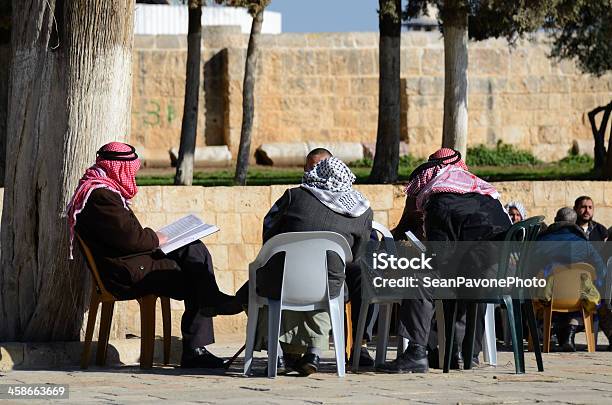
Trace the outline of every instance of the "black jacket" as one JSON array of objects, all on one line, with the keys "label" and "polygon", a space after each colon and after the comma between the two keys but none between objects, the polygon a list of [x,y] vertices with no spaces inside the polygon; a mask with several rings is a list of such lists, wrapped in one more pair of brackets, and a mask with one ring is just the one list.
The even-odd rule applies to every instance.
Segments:
[{"label": "black jacket", "polygon": [[[358,217],[351,217],[336,213],[322,203],[312,194],[301,187],[288,189],[276,203],[264,220],[264,226],[263,237],[264,243],[275,235],[288,232],[325,231],[335,232],[345,237],[351,247],[354,262],[365,253],[371,230],[373,214],[371,208]],[[284,258],[284,254],[277,254],[271,258],[265,266],[258,270],[257,281],[257,289],[259,295],[279,300]],[[345,279],[344,267],[340,258],[336,253],[328,252],[328,275],[330,296],[333,298],[338,296]]]},{"label": "black jacket", "polygon": [[150,272],[156,270],[168,270],[179,269],[176,262],[167,258],[160,252],[156,250],[159,244],[156,232],[149,228],[143,228],[133,212],[125,207],[119,195],[112,191],[105,189],[96,189],[91,194],[83,210],[78,214],[75,229],[91,250],[103,283],[106,289],[119,298],[128,297],[130,288]]}]

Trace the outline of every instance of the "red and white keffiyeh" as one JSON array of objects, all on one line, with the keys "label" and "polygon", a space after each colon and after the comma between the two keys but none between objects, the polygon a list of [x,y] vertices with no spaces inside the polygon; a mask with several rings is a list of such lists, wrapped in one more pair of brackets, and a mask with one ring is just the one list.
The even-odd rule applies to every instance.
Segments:
[{"label": "red and white keffiyeh", "polygon": [[[70,257],[72,260],[72,251],[74,236],[74,230],[76,223],[76,217],[84,208],[90,195],[95,189],[102,188],[108,189],[120,195],[126,209],[128,209],[129,200],[135,196],[137,192],[137,188],[135,176],[140,167],[140,160],[136,158],[133,160],[111,160],[98,156],[95,164],[86,170],[77,187],[67,207],[67,215],[70,232]],[[112,142],[103,146],[99,152],[128,152],[133,151],[133,147],[124,143],[116,142]],[[134,152],[130,155],[126,155],[122,158],[126,159],[138,157]]]},{"label": "red and white keffiyeh", "polygon": [[499,194],[495,188],[489,183],[470,173],[466,164],[461,158],[460,153],[450,148],[442,148],[430,156],[428,162],[416,168],[412,174],[408,183],[405,189],[405,193],[409,196],[416,197],[416,206],[418,210],[422,210],[429,197],[433,194],[446,192],[459,194],[474,193],[491,196],[496,199],[499,199]]}]

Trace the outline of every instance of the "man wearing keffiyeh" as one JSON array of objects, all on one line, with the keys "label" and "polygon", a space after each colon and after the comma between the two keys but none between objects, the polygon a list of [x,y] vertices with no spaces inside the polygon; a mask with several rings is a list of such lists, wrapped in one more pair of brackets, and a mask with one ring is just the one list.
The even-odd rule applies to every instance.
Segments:
[{"label": "man wearing keffiyeh", "polygon": [[[428,161],[416,168],[411,175],[405,190],[407,197],[405,209],[398,225],[392,232],[396,240],[405,239],[405,231],[411,231],[420,238],[429,241],[445,242],[451,244],[455,241],[472,241],[489,240],[505,232],[511,225],[510,220],[499,200],[499,194],[493,186],[470,172],[459,152],[448,148],[442,148],[430,156]],[[428,366],[427,345],[431,353],[435,353],[436,346],[434,334],[430,332],[434,311],[433,300],[429,299],[404,300],[400,309],[400,323],[398,333],[409,340],[409,347],[395,361],[384,366],[383,370],[390,372],[428,372]],[[460,350],[465,332],[465,321],[457,321],[452,367],[459,368],[460,361],[477,361],[477,359],[461,359]],[[477,357],[481,348],[484,317],[477,324],[477,337],[474,352]],[[458,311],[465,315],[465,306],[460,305]],[[429,358],[435,359],[435,355]]]},{"label": "man wearing keffiyeh", "polygon": [[[351,248],[355,262],[364,254],[370,235],[373,215],[368,199],[351,187],[356,177],[340,159],[333,157],[326,149],[315,149],[308,155],[301,186],[288,189],[267,214],[263,222],[263,239],[264,243],[274,236],[285,232],[330,231],[338,233],[345,237]],[[327,311],[296,312],[292,311],[282,311],[280,341],[283,360],[279,360],[279,373],[294,370],[305,376],[317,371],[322,351],[328,348],[331,325]],[[274,299],[279,299],[284,259],[284,254],[277,254],[262,268],[257,271],[257,290],[260,295]],[[336,253],[328,252],[328,277],[330,298],[337,297],[345,280],[344,264]],[[267,316],[260,316],[256,341],[256,350],[265,349],[266,344]],[[248,288],[246,283],[236,295],[247,293]],[[350,271],[347,265],[347,280]]]},{"label": "man wearing keffiyeh", "polygon": [[135,176],[141,164],[133,146],[118,142],[111,142],[100,149],[97,153],[96,163],[85,171],[66,210],[70,231],[71,257],[75,234],[82,238],[92,252],[105,288],[118,299],[133,299],[152,294],[185,301],[185,311],[182,318],[183,352],[181,363],[183,367],[199,367],[218,368],[224,365],[224,361],[206,350],[205,346],[214,342],[214,338],[211,315],[229,314],[228,307],[236,307],[235,313],[241,311],[240,305],[230,305],[237,300],[220,291],[216,283],[210,254],[202,242],[196,241],[166,255],[157,249],[165,240],[166,236],[149,228],[143,228],[128,205],[137,192]]}]

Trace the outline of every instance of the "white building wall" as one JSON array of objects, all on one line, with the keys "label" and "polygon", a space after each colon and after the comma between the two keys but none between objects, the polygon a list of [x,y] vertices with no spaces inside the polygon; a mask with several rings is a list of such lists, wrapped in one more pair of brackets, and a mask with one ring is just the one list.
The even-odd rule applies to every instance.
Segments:
[{"label": "white building wall", "polygon": [[[135,35],[174,35],[187,34],[188,24],[188,6],[162,5],[136,4],[135,15]],[[250,33],[252,19],[246,9],[227,7],[204,7],[202,14],[202,26],[229,25],[240,26],[243,33]],[[271,12],[265,11],[262,33],[267,34],[281,34],[281,14],[277,12]]]}]

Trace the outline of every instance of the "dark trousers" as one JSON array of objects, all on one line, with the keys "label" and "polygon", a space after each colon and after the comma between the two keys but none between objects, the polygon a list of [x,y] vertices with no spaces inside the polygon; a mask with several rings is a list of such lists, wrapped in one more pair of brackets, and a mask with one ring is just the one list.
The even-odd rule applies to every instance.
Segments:
[{"label": "dark trousers", "polygon": [[152,271],[132,287],[131,295],[138,297],[153,294],[160,296],[166,296],[178,300],[184,300],[185,309],[181,322],[181,330],[183,337],[183,347],[189,349],[208,345],[214,342],[214,332],[212,318],[206,317],[199,314],[199,308],[206,306],[213,306],[218,303],[220,292],[214,275],[212,259],[208,250],[202,242],[197,241],[191,243],[168,254],[167,258],[174,260],[178,265],[179,269],[163,270]]},{"label": "dark trousers", "polygon": [[346,277],[345,281],[348,289],[348,299],[351,304],[351,318],[353,329],[352,331],[354,344],[361,345],[361,340],[370,341],[373,333],[373,329],[376,319],[375,305],[369,305],[367,310],[366,319],[366,325],[363,336],[358,339],[356,337],[357,327],[360,314],[360,310],[362,302],[361,273],[361,269],[358,264],[348,263],[345,273]]},{"label": "dark trousers", "polygon": [[[427,346],[431,351],[437,347],[437,328],[434,320],[435,312],[435,306],[433,300],[422,299],[404,300],[400,308],[399,317],[400,321],[398,330],[398,334],[413,343],[423,346]],[[466,331],[466,304],[462,301],[458,301],[457,316],[457,321],[455,324],[455,331],[453,351],[457,351],[460,346],[463,351],[463,344]],[[478,304],[478,312],[476,326],[476,337],[474,345],[474,356],[478,355],[482,349],[484,330],[484,312],[487,307],[483,304]],[[456,301],[446,300],[444,303],[444,317],[452,316],[453,305]]]}]

